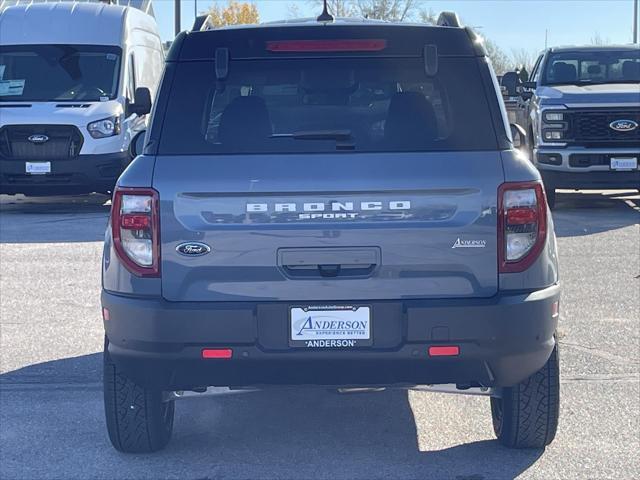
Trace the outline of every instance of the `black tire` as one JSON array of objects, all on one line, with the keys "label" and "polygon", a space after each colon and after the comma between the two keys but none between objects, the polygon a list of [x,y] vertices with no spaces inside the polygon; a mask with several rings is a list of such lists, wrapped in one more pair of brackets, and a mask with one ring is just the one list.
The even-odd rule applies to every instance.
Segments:
[{"label": "black tire", "polygon": [[137,384],[118,370],[116,366],[111,360],[107,350],[108,340],[105,340],[103,381],[104,387],[104,400],[107,428],[110,440],[114,447],[119,451],[126,453],[148,453],[160,450],[168,444],[172,433],[175,407],[173,401],[163,401],[162,392],[151,390]]},{"label": "black tire", "polygon": [[503,389],[502,398],[491,398],[491,408],[494,431],[499,441],[504,445],[511,448],[543,448],[552,442],[556,434],[559,416],[559,365],[558,344],[543,368],[522,382],[512,387]]},{"label": "black tire", "polygon": [[547,202],[548,205],[551,210],[555,209],[556,203],[556,191],[553,187],[545,185],[545,190],[546,194]]}]

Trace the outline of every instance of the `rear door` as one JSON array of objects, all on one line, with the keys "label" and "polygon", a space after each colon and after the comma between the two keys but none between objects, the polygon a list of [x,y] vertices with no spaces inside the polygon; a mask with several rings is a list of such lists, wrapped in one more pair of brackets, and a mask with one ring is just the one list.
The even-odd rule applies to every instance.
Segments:
[{"label": "rear door", "polygon": [[[215,78],[213,62],[177,63],[153,176],[161,201],[162,296],[171,301],[339,301],[493,296],[497,290],[496,192],[504,177],[494,128],[476,57],[440,57],[437,75],[427,76],[422,57],[392,58],[310,58],[231,61],[225,81]],[[184,244],[205,243],[211,251],[194,256]]]}]

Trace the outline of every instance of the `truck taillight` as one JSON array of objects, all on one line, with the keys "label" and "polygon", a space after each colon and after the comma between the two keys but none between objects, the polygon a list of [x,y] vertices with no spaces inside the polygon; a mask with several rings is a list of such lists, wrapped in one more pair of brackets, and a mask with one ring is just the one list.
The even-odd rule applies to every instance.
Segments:
[{"label": "truck taillight", "polygon": [[539,255],[544,246],[547,232],[547,206],[543,186],[538,182],[514,182],[501,184],[498,191],[498,249],[499,269],[500,273],[521,272],[529,268]]},{"label": "truck taillight", "polygon": [[112,201],[111,224],[115,251],[127,269],[136,275],[146,277],[159,277],[159,214],[158,195],[155,190],[147,188],[116,188]]}]

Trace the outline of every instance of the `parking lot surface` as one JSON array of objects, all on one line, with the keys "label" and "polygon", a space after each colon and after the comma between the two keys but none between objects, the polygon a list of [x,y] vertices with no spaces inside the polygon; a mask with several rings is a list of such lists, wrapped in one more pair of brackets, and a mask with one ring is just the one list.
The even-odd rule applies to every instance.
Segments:
[{"label": "parking lot surface", "polygon": [[245,479],[278,478],[436,479],[475,480],[511,478],[640,479],[640,197],[632,192],[592,192],[588,193],[560,193],[554,217],[559,246],[563,292],[559,335],[561,348],[561,420],[556,441],[545,450],[511,451],[494,441],[488,399],[420,392],[389,391],[363,394],[340,394],[324,390],[274,390],[259,392],[221,392],[219,396],[183,399],[177,403],[174,436],[166,451],[150,455],[123,455],[112,449],[107,437],[102,403],[101,366],[103,337],[99,303],[101,243],[109,211],[108,197],[95,196],[30,199],[0,196],[0,479]]}]

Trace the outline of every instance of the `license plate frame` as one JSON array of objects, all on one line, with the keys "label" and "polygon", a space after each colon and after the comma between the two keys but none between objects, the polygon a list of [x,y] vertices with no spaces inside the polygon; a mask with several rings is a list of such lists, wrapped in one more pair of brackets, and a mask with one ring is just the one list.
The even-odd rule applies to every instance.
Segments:
[{"label": "license plate frame", "polygon": [[32,175],[45,175],[51,173],[51,162],[25,162],[25,173]]},{"label": "license plate frame", "polygon": [[373,334],[372,309],[370,305],[293,305],[288,310],[288,343],[290,347],[299,348],[334,348],[341,349],[348,348],[369,347],[373,345]]},{"label": "license plate frame", "polygon": [[638,157],[610,157],[610,169],[616,171],[632,171],[638,169]]}]

